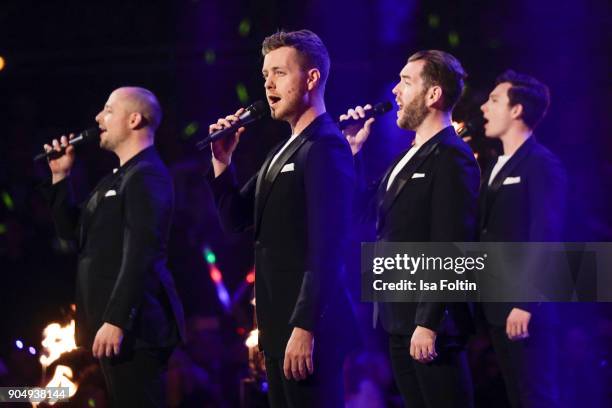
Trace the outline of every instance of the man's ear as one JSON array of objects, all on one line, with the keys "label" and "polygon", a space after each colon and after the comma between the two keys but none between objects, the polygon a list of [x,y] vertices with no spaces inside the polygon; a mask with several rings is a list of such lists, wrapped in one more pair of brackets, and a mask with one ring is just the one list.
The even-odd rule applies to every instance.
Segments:
[{"label": "man's ear", "polygon": [[129,116],[129,125],[130,129],[137,129],[141,128],[145,125],[145,121],[146,122],[144,117],[141,113],[137,112],[131,112]]},{"label": "man's ear", "polygon": [[319,69],[315,68],[313,68],[307,71],[307,88],[310,92],[311,91],[318,87],[320,82],[321,76]]},{"label": "man's ear", "polygon": [[513,119],[517,119],[521,118],[523,110],[523,108],[522,104],[518,103],[518,104],[512,106],[510,110],[511,118]]},{"label": "man's ear", "polygon": [[434,85],[428,89],[426,96],[426,106],[428,107],[432,107],[441,105],[443,97],[443,92],[441,87],[437,85]]}]

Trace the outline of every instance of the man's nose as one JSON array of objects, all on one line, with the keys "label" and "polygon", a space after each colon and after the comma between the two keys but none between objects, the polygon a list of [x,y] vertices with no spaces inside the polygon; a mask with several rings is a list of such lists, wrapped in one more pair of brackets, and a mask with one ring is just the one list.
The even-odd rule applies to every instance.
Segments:
[{"label": "man's nose", "polygon": [[274,87],[273,86],[272,76],[268,76],[265,81],[264,85],[265,89],[269,89]]}]

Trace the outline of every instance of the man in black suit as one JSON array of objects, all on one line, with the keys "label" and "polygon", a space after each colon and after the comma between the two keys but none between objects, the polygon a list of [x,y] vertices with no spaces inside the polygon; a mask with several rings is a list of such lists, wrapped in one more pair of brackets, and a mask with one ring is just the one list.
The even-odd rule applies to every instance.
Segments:
[{"label": "man in black suit", "polygon": [[[565,172],[557,157],[536,141],[533,131],[545,114],[549,104],[549,92],[546,85],[529,76],[508,71],[497,78],[497,85],[481,108],[485,121],[485,133],[487,137],[499,139],[503,146],[503,153],[483,176],[481,192],[480,240],[488,242],[558,242],[562,240],[567,184]],[[559,405],[559,392],[556,388],[555,367],[555,304],[515,303],[482,303],[482,307],[488,328],[503,374],[509,399],[513,407],[554,407]]]},{"label": "man in black suit", "polygon": [[[211,182],[222,223],[228,231],[241,231],[251,227],[254,231],[256,272],[256,308],[260,348],[264,350],[269,389],[269,400],[272,407],[344,407],[342,371],[343,358],[354,340],[356,327],[348,296],[342,284],[343,258],[349,230],[354,182],[354,166],[349,146],[325,108],[324,91],[330,64],[327,50],[318,36],[307,30],[292,32],[278,32],[265,39],[262,46],[264,84],[272,118],[290,123],[292,137],[271,150],[260,170],[239,190],[230,163],[242,130],[212,145],[214,177]],[[229,126],[240,113],[235,113],[210,126],[210,132]]]},{"label": "man in black suit", "polygon": [[184,335],[184,320],[182,307],[171,274],[166,268],[167,242],[174,204],[172,178],[153,146],[155,132],[161,120],[161,109],[155,96],[145,88],[125,87],[112,92],[104,108],[95,118],[101,130],[100,146],[116,154],[121,166],[101,181],[82,207],[74,203],[69,177],[75,158],[74,146],[69,146],[65,135],[44,148],[47,152],[53,150],[66,153],[49,161],[53,183],[43,189],[51,205],[58,235],[63,239],[77,241],[79,249],[77,283],[77,341],[79,345],[91,348],[95,357],[99,358],[113,407],[165,407],[163,375],[172,349]]},{"label": "man in black suit", "polygon": [[[461,242],[474,240],[477,232],[477,200],[480,172],[471,150],[457,135],[451,124],[451,112],[462,92],[465,73],[459,62],[451,55],[441,51],[431,50],[418,52],[411,56],[400,74],[400,80],[393,90],[398,106],[397,123],[400,128],[416,131],[413,147],[396,159],[378,184],[361,194],[366,199],[373,196],[377,223],[377,240],[392,242]],[[389,341],[391,360],[396,382],[408,407],[469,407],[473,405],[471,381],[464,348],[467,337],[472,330],[472,322],[468,304],[462,303],[379,303],[382,326],[390,336]],[[370,133],[373,117],[362,126],[347,127],[345,134],[355,155],[359,152]],[[349,110],[340,120],[363,118],[370,105]]]}]

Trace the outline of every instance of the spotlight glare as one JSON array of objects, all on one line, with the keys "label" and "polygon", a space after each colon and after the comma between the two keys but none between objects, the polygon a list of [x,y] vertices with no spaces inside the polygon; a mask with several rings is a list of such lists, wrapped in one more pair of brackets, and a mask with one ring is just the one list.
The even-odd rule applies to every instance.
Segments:
[{"label": "spotlight glare", "polygon": [[240,23],[238,31],[239,31],[239,35],[243,37],[247,37],[248,36],[250,32],[251,26],[250,20],[248,18],[244,18]]},{"label": "spotlight glare", "polygon": [[216,54],[214,50],[213,49],[209,49],[207,50],[206,51],[204,57],[206,64],[211,65],[216,61]]},{"label": "spotlight glare", "polygon": [[254,271],[250,271],[247,275],[245,281],[250,284],[255,282],[255,273]]},{"label": "spotlight glare", "polygon": [[245,85],[239,82],[236,86],[236,90],[237,96],[241,104],[247,104],[249,100],[249,97],[248,92]]},{"label": "spotlight glare", "polygon": [[12,198],[8,192],[2,192],[2,200],[7,208],[7,209],[12,210],[14,209],[14,202]]},{"label": "spotlight glare", "polygon": [[448,35],[448,41],[450,46],[452,47],[456,47],[458,46],[460,42],[459,35],[456,31],[450,31]]},{"label": "spotlight glare", "polygon": [[204,256],[207,263],[212,264],[216,263],[216,256],[209,248],[205,248],[204,251]]},{"label": "spotlight glare", "polygon": [[211,266],[210,272],[210,276],[214,283],[217,284],[221,283],[223,279],[222,276],[222,274],[220,270],[214,266]]},{"label": "spotlight glare", "polygon": [[440,17],[436,14],[430,14],[428,17],[428,23],[431,28],[438,28],[440,24]]}]

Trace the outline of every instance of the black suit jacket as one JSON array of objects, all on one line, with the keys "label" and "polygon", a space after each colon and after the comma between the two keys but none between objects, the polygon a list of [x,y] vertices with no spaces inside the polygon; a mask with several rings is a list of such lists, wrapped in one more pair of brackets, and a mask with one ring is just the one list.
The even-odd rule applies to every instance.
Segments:
[{"label": "black suit jacket", "polygon": [[[563,240],[563,233],[567,192],[567,180],[565,171],[559,159],[532,137],[526,140],[497,174],[489,187],[488,182],[495,162],[488,168],[482,180],[480,206],[480,240],[484,242],[559,242]],[[482,307],[489,322],[498,325],[505,325],[506,317],[514,306],[533,312],[538,305],[534,304],[484,303]]]},{"label": "black suit jacket", "polygon": [[[476,240],[477,222],[478,194],[480,171],[473,154],[468,145],[459,138],[451,126],[442,130],[423,145],[398,174],[388,190],[386,188],[390,173],[404,155],[398,157],[377,185],[374,201],[377,221],[377,240],[391,242],[463,242]],[[473,330],[471,312],[466,303],[428,303],[380,303],[380,318],[385,331],[395,335],[411,335],[417,324],[434,330],[440,335],[465,336]],[[362,193],[360,200],[363,204],[374,194],[371,189]],[[415,173],[422,173],[424,177],[412,178]]]},{"label": "black suit jacket", "polygon": [[56,228],[61,239],[76,240],[79,247],[77,281],[77,343],[83,346],[91,347],[97,331],[105,321],[120,327],[125,330],[125,345],[165,347],[175,345],[184,335],[184,317],[181,303],[177,294],[172,276],[166,267],[167,251],[167,242],[174,204],[172,179],[153,146],[142,151],[101,181],[84,204],[79,207],[75,204],[69,180],[65,179],[56,184],[43,187],[43,191],[51,205]]},{"label": "black suit jacket", "polygon": [[256,310],[261,348],[270,356],[282,357],[293,327],[299,327],[314,332],[315,347],[336,347],[339,351],[354,342],[356,323],[342,279],[345,253],[351,216],[352,196],[354,188],[354,166],[349,146],[328,114],[322,114],[313,121],[283,152],[268,171],[270,162],[283,143],[272,149],[258,173],[239,190],[231,167],[218,177],[210,180],[222,224],[226,230],[237,232],[253,226],[255,242],[256,284]]}]

